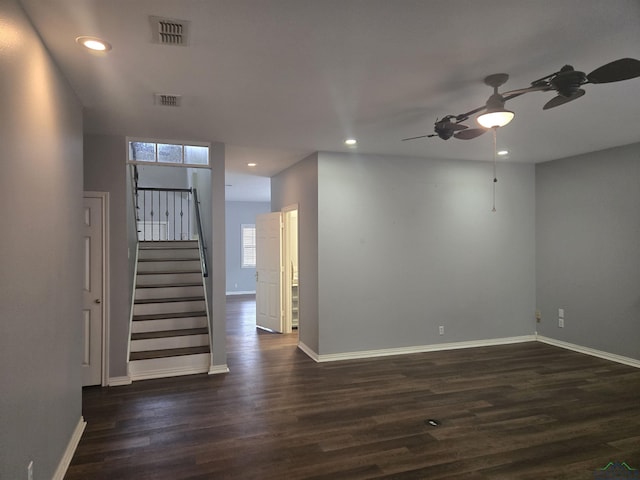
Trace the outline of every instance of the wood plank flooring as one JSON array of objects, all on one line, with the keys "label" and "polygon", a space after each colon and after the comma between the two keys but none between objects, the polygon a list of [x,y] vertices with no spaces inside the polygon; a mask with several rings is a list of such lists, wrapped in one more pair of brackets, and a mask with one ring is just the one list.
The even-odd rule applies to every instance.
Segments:
[{"label": "wood plank flooring", "polygon": [[[495,479],[550,480],[593,479],[595,470],[618,460],[640,469],[640,370],[539,343],[530,343],[318,364],[297,349],[297,334],[283,335],[271,334],[255,329],[255,302],[246,298],[230,298],[227,305],[229,374],[141,381],[129,386],[84,389],[83,414],[88,424],[65,479],[69,480],[298,479]],[[434,427],[424,421],[435,418],[442,424]]]}]

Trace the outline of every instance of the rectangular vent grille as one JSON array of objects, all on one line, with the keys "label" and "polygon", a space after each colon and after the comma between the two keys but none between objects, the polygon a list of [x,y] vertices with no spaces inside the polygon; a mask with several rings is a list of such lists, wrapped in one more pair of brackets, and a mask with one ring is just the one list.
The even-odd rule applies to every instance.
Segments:
[{"label": "rectangular vent grille", "polygon": [[181,95],[159,94],[155,94],[155,103],[158,105],[176,107],[180,106]]},{"label": "rectangular vent grille", "polygon": [[150,18],[152,30],[152,37],[154,42],[165,45],[171,45],[184,46],[188,45],[189,21],[170,19],[152,16]]}]

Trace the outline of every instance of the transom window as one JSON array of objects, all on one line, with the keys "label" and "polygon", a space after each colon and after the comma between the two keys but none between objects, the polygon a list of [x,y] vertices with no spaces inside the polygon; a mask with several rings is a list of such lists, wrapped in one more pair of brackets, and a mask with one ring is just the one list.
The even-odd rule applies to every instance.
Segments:
[{"label": "transom window", "polygon": [[209,168],[210,164],[209,155],[209,144],[204,143],[200,144],[175,142],[166,142],[132,139],[128,141],[128,162],[138,164],[147,164]]}]

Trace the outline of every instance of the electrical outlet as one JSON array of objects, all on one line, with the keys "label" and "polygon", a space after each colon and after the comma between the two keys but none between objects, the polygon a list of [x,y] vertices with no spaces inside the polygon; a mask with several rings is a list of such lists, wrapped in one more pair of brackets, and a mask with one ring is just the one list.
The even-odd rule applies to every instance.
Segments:
[{"label": "electrical outlet", "polygon": [[559,318],[558,324],[559,328],[564,328],[564,318]]},{"label": "electrical outlet", "polygon": [[27,480],[33,480],[33,461],[30,461],[27,467]]},{"label": "electrical outlet", "polygon": [[535,315],[536,321],[539,323],[541,320],[541,314],[540,310],[536,310]]},{"label": "electrical outlet", "polygon": [[439,333],[440,335],[444,335],[444,326],[439,326]]}]

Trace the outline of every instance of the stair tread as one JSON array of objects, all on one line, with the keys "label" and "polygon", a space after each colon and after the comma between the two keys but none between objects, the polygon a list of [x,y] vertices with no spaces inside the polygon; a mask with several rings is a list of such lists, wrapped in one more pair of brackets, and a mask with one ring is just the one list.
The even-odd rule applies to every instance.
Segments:
[{"label": "stair tread", "polygon": [[166,262],[173,261],[171,262],[180,261],[199,261],[200,257],[198,256],[196,257],[188,258],[178,257],[156,258],[138,258],[138,262],[140,263],[159,262]]},{"label": "stair tread", "polygon": [[164,303],[187,302],[200,301],[204,301],[206,297],[202,296],[194,296],[186,297],[169,297],[165,298],[145,299],[137,299],[133,302],[136,304],[141,304]]},{"label": "stair tread", "polygon": [[203,287],[202,282],[188,282],[184,283],[175,284],[177,283],[163,284],[141,285],[137,285],[135,289],[158,288],[170,288],[177,287],[175,288],[188,287]]},{"label": "stair tread", "polygon": [[140,360],[162,358],[177,356],[192,355],[206,353],[210,352],[209,346],[188,347],[171,349],[154,350],[138,352],[130,352],[130,361]]},{"label": "stair tread", "polygon": [[200,328],[180,329],[174,330],[154,331],[148,332],[144,332],[132,333],[131,340],[139,340],[174,337],[194,335],[208,335],[208,327],[202,327]]},{"label": "stair tread", "polygon": [[202,270],[164,270],[162,271],[139,271],[138,270],[137,275],[156,275],[177,274],[192,274],[196,273],[200,274]]},{"label": "stair tread", "polygon": [[132,319],[134,321],[159,320],[164,319],[179,318],[202,317],[206,317],[207,315],[206,311],[194,311],[192,312],[184,312],[162,313],[152,314],[138,315],[134,315]]}]

